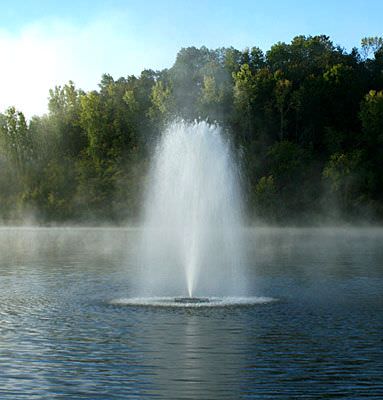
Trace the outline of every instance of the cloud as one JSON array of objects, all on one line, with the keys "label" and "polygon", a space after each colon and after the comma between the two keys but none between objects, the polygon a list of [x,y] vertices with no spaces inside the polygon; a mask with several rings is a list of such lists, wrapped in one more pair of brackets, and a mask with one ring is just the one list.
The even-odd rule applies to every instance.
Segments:
[{"label": "cloud", "polygon": [[96,89],[102,73],[109,73],[116,77],[139,73],[144,68],[164,68],[169,60],[154,51],[148,50],[143,44],[145,39],[138,40],[140,33],[126,15],[109,15],[103,18],[99,18],[81,26],[77,26],[62,20],[42,20],[24,27],[21,31],[15,35],[0,29],[0,113],[12,104],[25,113],[28,118],[36,114],[44,114],[47,110],[47,101],[50,89],[57,85],[62,85],[70,80],[74,81],[77,87],[87,90]]}]

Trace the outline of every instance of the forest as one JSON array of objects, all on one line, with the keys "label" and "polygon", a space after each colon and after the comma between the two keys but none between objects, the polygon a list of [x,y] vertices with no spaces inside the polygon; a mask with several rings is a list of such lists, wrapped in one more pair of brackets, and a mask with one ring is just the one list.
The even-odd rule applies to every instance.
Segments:
[{"label": "forest", "polygon": [[335,221],[381,223],[383,215],[383,37],[362,38],[360,46],[348,51],[332,42],[327,35],[314,36],[297,36],[290,43],[278,42],[264,53],[258,46],[239,51],[231,47],[215,49],[189,47],[180,50],[172,67],[161,71],[145,70],[139,75],[115,78],[107,74],[102,76],[97,90],[85,92],[72,82],[50,89],[47,114],[26,119],[22,111],[11,106],[0,114],[0,220],[7,224],[20,223],[30,217],[40,224],[67,223],[136,223],[139,219],[150,159],[156,143],[166,125],[175,118],[193,121],[203,119],[220,125],[233,145],[240,168],[247,216],[250,223],[289,224],[311,224]]}]

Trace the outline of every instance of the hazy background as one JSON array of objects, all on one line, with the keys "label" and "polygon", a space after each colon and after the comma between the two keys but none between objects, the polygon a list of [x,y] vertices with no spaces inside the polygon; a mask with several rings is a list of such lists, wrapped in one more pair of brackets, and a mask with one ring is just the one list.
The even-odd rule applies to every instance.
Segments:
[{"label": "hazy background", "polygon": [[6,224],[34,223],[55,224],[91,223],[136,224],[140,222],[144,192],[148,184],[147,174],[155,146],[166,126],[175,119],[216,121],[230,142],[241,169],[241,184],[249,222],[282,224],[381,223],[383,216],[383,40],[379,17],[383,10],[380,2],[325,2],[320,5],[278,1],[269,6],[258,1],[188,3],[184,2],[80,2],[56,5],[52,2],[3,3],[0,19],[0,46],[3,54],[0,71],[0,219]]}]

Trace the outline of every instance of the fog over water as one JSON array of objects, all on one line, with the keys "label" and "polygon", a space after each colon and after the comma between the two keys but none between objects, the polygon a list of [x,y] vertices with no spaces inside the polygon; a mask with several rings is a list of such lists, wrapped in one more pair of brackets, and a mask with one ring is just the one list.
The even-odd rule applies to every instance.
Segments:
[{"label": "fog over water", "polygon": [[200,398],[223,399],[258,397],[283,399],[296,397],[316,398],[331,397],[357,399],[383,396],[382,376],[383,286],[383,229],[299,229],[257,228],[244,230],[244,244],[249,255],[244,270],[250,289],[249,296],[272,297],[275,301],[241,306],[190,308],[161,307],[124,304],[121,299],[140,297],[141,289],[136,280],[140,267],[136,262],[139,256],[142,230],[137,228],[0,228],[0,395],[1,399],[30,398],[144,398],[156,396],[164,398]]}]

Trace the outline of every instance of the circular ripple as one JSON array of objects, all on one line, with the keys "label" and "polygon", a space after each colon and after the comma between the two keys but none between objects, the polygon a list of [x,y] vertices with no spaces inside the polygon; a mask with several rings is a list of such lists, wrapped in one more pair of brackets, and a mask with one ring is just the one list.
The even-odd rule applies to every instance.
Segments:
[{"label": "circular ripple", "polygon": [[222,307],[229,307],[248,306],[269,303],[277,300],[270,297],[215,297],[203,298],[209,301],[194,302],[196,301],[186,302],[183,297],[181,302],[177,300],[182,298],[175,297],[137,297],[135,298],[127,298],[115,299],[110,302],[111,304],[125,306],[159,307],[195,308]]}]

